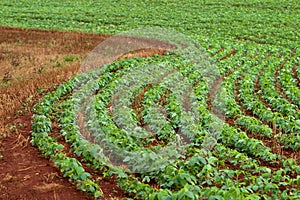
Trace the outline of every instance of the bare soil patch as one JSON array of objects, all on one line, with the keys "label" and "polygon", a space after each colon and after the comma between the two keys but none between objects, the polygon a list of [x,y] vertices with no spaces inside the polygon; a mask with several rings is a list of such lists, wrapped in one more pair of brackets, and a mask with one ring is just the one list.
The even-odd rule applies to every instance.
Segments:
[{"label": "bare soil patch", "polygon": [[[85,56],[101,42],[110,37],[105,35],[87,34],[82,33],[66,32],[31,30],[16,28],[0,27],[0,143],[0,199],[70,199],[74,200],[79,199],[94,199],[81,191],[77,190],[73,184],[69,183],[67,179],[63,178],[58,168],[54,167],[53,163],[41,156],[37,148],[31,146],[30,141],[32,107],[47,91],[52,90],[59,84],[65,81],[76,73],[80,67]],[[108,199],[112,197],[118,199],[124,195],[117,188],[116,184],[113,180],[103,179],[103,183],[99,184],[104,193],[103,199]],[[162,44],[162,48],[150,48],[128,53],[118,58],[118,59],[135,56],[144,57],[156,54],[162,55],[170,46]],[[146,43],[150,41],[143,41]]]},{"label": "bare soil patch", "polygon": [[27,114],[14,119],[14,121],[21,121],[24,125],[23,129],[18,130],[18,134],[13,134],[10,136],[2,139],[0,153],[2,157],[0,161],[0,199],[76,199],[93,199],[83,192],[77,190],[75,186],[68,182],[69,181],[61,176],[59,169],[55,168],[52,162],[47,159],[40,156],[40,152],[34,147],[30,145],[30,133],[31,115]]}]

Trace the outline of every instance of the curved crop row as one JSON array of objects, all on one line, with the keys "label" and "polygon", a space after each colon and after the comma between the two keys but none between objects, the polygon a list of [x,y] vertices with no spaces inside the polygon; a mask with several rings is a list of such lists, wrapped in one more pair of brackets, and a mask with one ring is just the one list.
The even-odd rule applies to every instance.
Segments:
[{"label": "curved crop row", "polygon": [[[48,116],[55,115],[61,127],[61,133],[72,146],[73,151],[94,169],[99,171],[105,176],[114,175],[121,189],[134,198],[153,199],[173,198],[178,199],[197,199],[201,197],[211,198],[219,196],[229,196],[252,199],[262,196],[275,198],[296,197],[300,195],[296,186],[299,182],[300,167],[291,159],[285,159],[270,152],[259,140],[248,138],[246,134],[225,124],[221,127],[221,132],[217,134],[217,127],[212,127],[211,123],[220,121],[208,110],[207,97],[209,90],[209,85],[194,67],[173,56],[146,59],[135,59],[119,61],[92,72],[80,75],[63,84],[54,92],[47,95],[41,103],[36,106],[33,125],[38,123],[37,116]],[[143,70],[144,74],[143,80],[137,84],[133,81],[137,78],[139,68],[148,66],[150,61],[157,67],[162,62],[178,72],[172,77],[168,76],[168,70],[158,70],[153,76],[149,76],[155,69]],[[188,99],[194,99],[190,103],[184,104],[186,94],[182,96],[179,89],[185,85],[176,85],[176,80],[192,86]],[[249,120],[263,128],[263,124],[241,115],[236,115],[237,122],[241,124],[245,121]],[[262,160],[280,165],[284,168],[273,170],[267,166],[259,165]],[[79,118],[84,122],[82,128],[78,124]],[[157,78],[161,79],[160,83],[154,83]],[[51,126],[50,117],[47,123]],[[53,153],[60,149],[54,148]],[[137,177],[135,172],[140,172]]]}]

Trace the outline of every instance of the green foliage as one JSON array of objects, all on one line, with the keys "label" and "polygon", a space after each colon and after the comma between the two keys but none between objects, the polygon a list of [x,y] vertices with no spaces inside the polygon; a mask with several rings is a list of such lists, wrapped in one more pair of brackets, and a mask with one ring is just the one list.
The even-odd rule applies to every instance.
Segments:
[{"label": "green foliage", "polygon": [[[164,199],[198,199],[202,197],[210,199],[256,199],[260,197],[285,198],[292,190],[297,197],[298,191],[294,191],[293,184],[298,183],[299,179],[300,168],[293,159],[283,159],[282,163],[283,167],[275,172],[266,167],[259,166],[260,159],[266,162],[277,163],[281,157],[270,152],[270,149],[265,147],[260,140],[249,138],[235,127],[225,124],[218,142],[210,153],[198,149],[209,133],[209,124],[212,119],[211,114],[207,110],[206,96],[208,87],[204,81],[200,81],[194,89],[197,100],[197,109],[201,111],[201,121],[197,124],[194,138],[187,151],[188,158],[181,160],[182,156],[178,155],[177,159],[170,162],[159,162],[165,159],[160,157],[144,146],[156,140],[165,141],[151,150],[161,150],[165,144],[174,139],[170,131],[166,131],[163,137],[140,139],[129,135],[129,131],[121,130],[115,123],[116,118],[109,114],[107,108],[115,91],[119,91],[117,83],[127,84],[119,78],[129,70],[133,70],[144,62],[149,62],[149,59],[133,59],[125,61],[119,61],[93,72],[95,79],[94,83],[83,84],[85,80],[89,80],[90,74],[83,74],[72,79],[58,87],[56,91],[48,94],[36,108],[38,114],[34,115],[32,143],[38,146],[45,156],[49,157],[61,168],[61,172],[72,181],[76,182],[79,188],[96,196],[100,195],[101,191],[96,183],[89,179],[90,175],[85,172],[78,160],[66,157],[62,152],[63,146],[57,143],[55,139],[48,135],[51,131],[51,115],[56,117],[61,127],[61,134],[65,137],[66,141],[72,143],[72,150],[91,166],[95,170],[103,170],[103,175],[108,177],[114,175],[120,188],[135,198]],[[144,123],[152,123],[153,127],[167,123],[170,128],[180,127],[183,120],[184,113],[182,108],[175,97],[170,94],[166,95],[167,90],[163,86],[155,85],[144,93],[143,104],[143,113]],[[139,120],[127,100],[132,98],[140,92],[143,85],[131,87],[126,96],[119,100],[130,109],[122,111],[121,106],[116,120],[130,120],[122,124],[130,129],[130,124],[138,124]],[[145,170],[149,161],[161,164],[155,170],[141,173],[141,178],[136,177],[132,171],[112,164],[104,149],[108,149],[112,152],[128,151],[133,153],[126,155],[116,153],[119,157],[114,157],[129,165],[133,165],[132,170]],[[266,126],[256,118],[239,115],[236,118],[237,125],[253,131],[259,134]],[[76,123],[76,115],[79,111],[84,112],[85,116],[89,116],[86,122],[86,127],[96,143],[94,144],[87,140],[82,138],[79,127]],[[165,109],[166,114],[159,117],[154,123],[150,122],[158,115],[150,110],[155,106],[160,106]],[[98,90],[97,95],[88,102],[82,110],[80,106],[87,96]],[[59,102],[60,98],[70,93],[73,89],[82,85],[82,87],[72,94],[72,98]],[[178,71],[188,70],[193,66],[178,62]],[[172,60],[172,57],[161,58],[157,56],[153,61],[162,62],[166,59]],[[160,185],[161,189],[153,188],[149,183],[154,182]],[[283,192],[278,185],[292,187]],[[238,169],[224,168],[226,162]],[[117,68],[121,70],[116,74],[110,73]],[[131,63],[120,68],[120,63]],[[188,74],[196,80],[196,76],[192,76],[193,70]],[[166,103],[159,102],[163,96]],[[171,116],[167,122],[164,115]],[[118,104],[113,105],[118,109]],[[258,162],[255,158],[259,158]]]},{"label": "green foliage", "polygon": [[[280,148],[299,151],[300,145],[299,82],[300,78],[298,33],[299,21],[299,4],[297,0],[285,1],[273,0],[264,2],[258,1],[142,1],[51,1],[33,1],[29,0],[15,1],[1,0],[0,5],[0,24],[4,25],[45,29],[74,30],[98,33],[116,33],[140,27],[158,26],[176,30],[192,38],[205,48],[215,62],[214,64],[224,78],[222,85],[224,92],[215,96],[223,101],[210,102],[212,80],[205,79],[202,71],[196,69],[193,63],[188,63],[171,51],[163,57],[139,58],[121,60],[105,66],[97,70],[78,75],[61,85],[53,92],[49,93],[35,106],[32,127],[32,144],[37,146],[43,155],[51,159],[60,169],[62,174],[77,185],[79,189],[98,197],[102,195],[101,189],[82,166],[81,162],[86,162],[92,169],[102,171],[105,177],[114,176],[118,185],[128,196],[138,199],[299,199],[300,168],[294,159],[287,159],[268,148],[260,138],[281,144]],[[176,80],[167,78],[157,84],[158,73],[151,73],[151,69],[144,67],[150,64],[167,67],[159,72],[175,71],[188,81],[180,84],[178,88],[192,85],[193,92],[189,97],[192,101],[192,108],[198,112],[197,117],[182,105],[176,85]],[[71,144],[72,150],[75,154],[82,157],[82,161],[67,156],[63,152],[64,146],[51,136],[52,126],[54,119],[59,123],[62,137]],[[215,119],[211,112],[213,106],[225,113],[226,123],[222,128],[220,134],[216,135],[213,123]],[[84,128],[77,125],[78,113],[84,115]],[[64,58],[63,62],[72,62],[75,58],[71,56]],[[142,70],[144,74],[142,78],[134,73]],[[132,104],[139,95],[140,104]],[[58,60],[52,64],[57,67],[61,64]],[[168,144],[175,144],[176,148],[169,148]],[[135,171],[142,171],[137,177]],[[153,84],[147,89],[148,82]],[[185,146],[183,141],[190,141]],[[179,150],[184,145],[184,152]],[[156,152],[164,152],[163,156]]]}]

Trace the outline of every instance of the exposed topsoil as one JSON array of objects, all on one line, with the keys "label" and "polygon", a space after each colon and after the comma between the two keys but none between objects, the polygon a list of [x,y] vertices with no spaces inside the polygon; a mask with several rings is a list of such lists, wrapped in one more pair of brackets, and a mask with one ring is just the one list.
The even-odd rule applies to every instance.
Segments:
[{"label": "exposed topsoil", "polygon": [[[4,27],[0,27],[0,137],[0,199],[70,199],[74,200],[79,199],[94,199],[78,189],[65,178],[63,178],[59,170],[48,160],[40,156],[40,153],[36,147],[31,146],[30,139],[32,107],[42,96],[46,92],[52,89],[57,85],[65,81],[77,72],[85,56],[100,43],[109,37],[108,36],[92,34],[58,32],[52,31],[30,30]],[[103,199],[117,198],[124,197],[124,194],[112,180],[103,180],[100,186],[104,193]],[[136,56],[146,57],[155,54],[163,54],[165,49],[171,47],[166,45],[162,45],[162,49],[158,47],[141,50],[137,52],[130,52],[117,58]]]}]

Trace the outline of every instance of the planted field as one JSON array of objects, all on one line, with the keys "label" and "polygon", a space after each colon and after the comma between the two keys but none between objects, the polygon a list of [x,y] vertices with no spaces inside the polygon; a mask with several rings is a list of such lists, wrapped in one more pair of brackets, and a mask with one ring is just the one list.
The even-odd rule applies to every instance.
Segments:
[{"label": "planted field", "polygon": [[[91,1],[35,2],[22,1],[13,4],[4,0],[0,5],[4,8],[1,12],[0,23],[4,25],[46,29],[73,30],[101,33],[123,33],[107,39],[87,55],[80,68],[76,68],[77,74],[43,96],[33,108],[31,138],[31,144],[60,169],[60,173],[81,190],[97,198],[122,197],[137,199],[300,199],[300,103],[299,31],[299,6],[296,1],[272,1],[265,3],[253,1],[243,2],[224,2],[210,1],[182,3],[178,1],[112,2],[95,3]],[[110,182],[113,189],[110,193],[106,191]],[[140,28],[125,33],[132,28]]]}]

